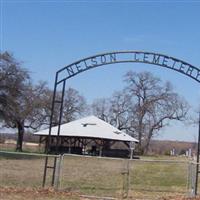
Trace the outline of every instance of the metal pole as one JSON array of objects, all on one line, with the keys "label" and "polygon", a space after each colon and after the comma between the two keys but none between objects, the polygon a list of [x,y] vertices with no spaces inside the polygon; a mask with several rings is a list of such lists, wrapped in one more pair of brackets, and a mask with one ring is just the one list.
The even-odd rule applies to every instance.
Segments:
[{"label": "metal pole", "polygon": [[[58,73],[56,73],[55,81],[54,86],[53,98],[52,102],[51,111],[50,121],[49,128],[49,133],[46,137],[45,152],[47,155],[45,159],[45,163],[43,177],[43,182],[42,186],[45,187],[46,182],[46,178],[48,165],[48,157],[50,144],[51,134],[52,124],[54,113],[55,100],[56,94],[57,83],[58,77]],[[56,161],[56,158],[55,159]]]},{"label": "metal pole", "polygon": [[56,73],[55,81],[54,85],[53,100],[52,98],[51,113],[50,120],[49,129],[49,133],[47,137],[45,149],[45,153],[48,154],[49,152],[50,141],[51,135],[51,129],[53,125],[52,125],[54,113],[55,102],[56,94],[57,90],[56,92],[57,87],[58,73]]},{"label": "metal pole", "polygon": [[198,187],[198,181],[199,167],[199,161],[200,147],[200,111],[199,113],[199,123],[198,121],[199,126],[198,139],[197,154],[197,159],[196,170],[196,174],[195,189],[195,195],[197,195]]}]

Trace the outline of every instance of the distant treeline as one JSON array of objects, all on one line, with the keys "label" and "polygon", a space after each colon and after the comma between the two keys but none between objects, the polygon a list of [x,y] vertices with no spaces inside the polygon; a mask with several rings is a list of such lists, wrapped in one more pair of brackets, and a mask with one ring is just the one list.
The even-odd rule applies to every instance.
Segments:
[{"label": "distant treeline", "polygon": [[[17,141],[18,135],[13,133],[0,133],[0,143],[4,143],[6,140],[11,139]],[[24,137],[23,141],[25,142],[29,142],[38,143],[39,141],[39,137],[37,137],[30,133],[26,133],[24,136]]]}]

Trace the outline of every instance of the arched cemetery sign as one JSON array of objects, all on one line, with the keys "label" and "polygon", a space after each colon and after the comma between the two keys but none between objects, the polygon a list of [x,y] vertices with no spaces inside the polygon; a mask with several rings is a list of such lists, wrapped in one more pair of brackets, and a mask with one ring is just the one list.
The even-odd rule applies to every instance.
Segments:
[{"label": "arched cemetery sign", "polygon": [[[78,74],[83,72],[100,66],[105,65],[120,63],[143,63],[147,64],[156,65],[176,71],[189,77],[200,83],[200,68],[194,66],[186,62],[179,59],[162,54],[158,53],[139,51],[118,51],[114,52],[111,52],[94,55],[77,61],[64,67],[56,72],[55,82],[54,89],[54,93],[53,97],[51,115],[49,133],[49,137],[51,134],[51,128],[56,125],[58,125],[57,135],[60,136],[60,126],[62,122],[62,118],[63,104],[65,90],[66,82],[68,79]],[[46,146],[46,152],[48,152],[50,139],[48,139]],[[59,110],[59,114],[55,114],[55,110]],[[58,104],[59,107],[54,105]],[[60,92],[61,89],[62,95]]]},{"label": "arched cemetery sign", "polygon": [[[49,154],[49,148],[51,145],[51,130],[53,126],[57,125],[56,149],[58,149],[60,132],[60,126],[62,122],[62,118],[63,104],[66,82],[66,80],[78,74],[83,72],[100,66],[105,65],[120,63],[143,63],[147,64],[156,65],[176,71],[189,77],[200,83],[200,69],[186,62],[179,59],[158,53],[139,51],[117,51],[115,52],[111,52],[94,55],[77,61],[73,63],[68,65],[56,72],[56,75],[54,88],[54,92],[52,104],[50,124],[49,131],[49,135],[46,141],[46,153]],[[48,160],[48,155],[46,158],[44,171],[43,182],[43,186],[45,185],[46,179],[47,168],[49,167]],[[54,165],[55,166],[51,167],[53,170],[52,183],[52,187],[54,184],[55,177],[56,159],[58,158],[55,158]],[[199,135],[198,146],[198,150],[197,155],[199,155],[200,149],[200,137]],[[197,162],[199,162],[199,156],[197,156]],[[197,190],[197,184],[195,188],[195,194]],[[198,180],[198,169],[196,177]],[[55,110],[57,110],[60,112],[55,113]],[[60,94],[60,90],[62,91]]]},{"label": "arched cemetery sign", "polygon": [[170,69],[186,75],[200,83],[200,69],[186,62],[176,58],[161,54],[157,53],[150,52],[136,51],[116,51],[118,52],[114,52],[104,53],[88,57],[75,62],[61,69],[57,72],[57,75],[56,84],[58,84],[80,73],[99,66],[118,63],[125,63],[129,62],[138,63],[144,63],[149,64],[156,65]]}]

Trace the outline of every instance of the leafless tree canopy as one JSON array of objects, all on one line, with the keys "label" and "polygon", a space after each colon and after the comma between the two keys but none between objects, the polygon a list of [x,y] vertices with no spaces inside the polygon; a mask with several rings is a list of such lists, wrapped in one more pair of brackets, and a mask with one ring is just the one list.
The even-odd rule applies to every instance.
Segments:
[{"label": "leafless tree canopy", "polygon": [[[186,118],[189,107],[186,101],[182,98],[174,91],[172,86],[169,82],[163,83],[159,78],[155,77],[149,72],[135,73],[131,71],[124,76],[125,85],[123,90],[114,93],[110,98],[104,99],[96,99],[91,106],[93,114],[107,122],[135,137],[139,140],[138,150],[143,153],[147,152],[151,139],[164,127],[169,125],[169,122],[173,120],[184,121]],[[1,54],[0,55],[0,118],[8,127],[17,128],[18,132],[17,150],[22,151],[22,146],[23,136],[26,128],[36,130],[42,127],[49,126],[51,112],[52,96],[53,92],[48,88],[46,83],[40,82],[38,84],[34,85],[30,78],[30,74],[26,69],[22,68],[22,64],[16,61],[12,55],[6,52]],[[70,122],[83,115],[88,109],[85,98],[74,89],[68,88],[65,93],[62,123]],[[59,108],[56,107],[54,117],[59,119]]]},{"label": "leafless tree canopy", "polygon": [[[22,151],[22,145],[25,129],[32,129],[37,130],[42,127],[48,127],[51,113],[51,108],[52,96],[53,92],[48,88],[46,83],[41,82],[35,85],[31,81],[29,72],[21,67],[21,64],[16,61],[13,56],[6,52],[0,55],[1,57],[0,76],[0,115],[1,119],[7,127],[16,128],[18,131],[18,138],[17,143],[16,150]],[[69,88],[66,92],[66,97],[64,103],[63,119],[66,122],[73,120],[80,114],[84,111],[84,107],[86,104],[85,100],[75,89]]]},{"label": "leafless tree canopy", "polygon": [[85,98],[81,95],[80,95],[78,91],[72,88],[68,88],[66,92],[65,91],[65,96],[63,110],[63,122],[66,123],[74,120],[80,117],[81,116],[83,116],[86,111],[87,106]]},{"label": "leafless tree canopy", "polygon": [[170,83],[162,83],[160,79],[153,76],[150,72],[136,73],[129,71],[125,76],[124,80],[126,84],[124,90],[117,92],[116,91],[110,99],[100,99],[95,101],[92,105],[93,113],[102,119],[107,121],[118,128],[118,129],[126,131],[129,134],[139,139],[139,143],[138,148],[140,152],[147,152],[149,145],[149,143],[153,136],[157,134],[162,128],[168,125],[171,120],[175,120],[184,121],[189,108],[187,102],[176,93],[174,92],[172,87]]},{"label": "leafless tree canopy", "polygon": [[29,128],[36,129],[42,125],[46,119],[46,114],[44,106],[44,100],[45,92],[47,89],[45,83],[40,83],[34,86],[30,78],[28,71],[22,68],[20,63],[15,60],[9,53],[5,52],[6,53],[1,54],[1,69],[0,78],[1,76],[0,85],[1,85],[0,92],[0,110],[1,118],[4,122],[6,126],[18,129],[18,138],[17,143],[16,150],[20,151],[22,150],[22,146],[24,131],[25,128]]}]

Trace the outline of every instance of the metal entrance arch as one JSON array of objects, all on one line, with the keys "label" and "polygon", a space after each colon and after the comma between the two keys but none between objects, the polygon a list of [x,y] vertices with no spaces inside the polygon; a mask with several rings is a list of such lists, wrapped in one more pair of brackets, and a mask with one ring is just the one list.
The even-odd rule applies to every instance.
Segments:
[{"label": "metal entrance arch", "polygon": [[[51,145],[51,139],[50,141],[51,131],[52,127],[57,125],[56,149],[58,149],[59,142],[60,128],[62,121],[63,104],[66,81],[74,76],[78,75],[78,74],[91,69],[104,65],[114,64],[121,63],[143,63],[148,64],[155,65],[173,70],[179,73],[183,74],[192,79],[200,83],[200,68],[194,66],[186,62],[176,58],[168,56],[163,54],[143,51],[116,51],[112,52],[103,53],[84,58],[68,65],[57,71],[56,73],[54,89],[52,105],[50,122],[48,139],[46,141],[46,145],[45,150],[48,155]],[[54,181],[56,164],[56,157],[53,166],[48,166],[48,156],[45,161],[44,175],[43,180],[43,186],[45,186],[47,169],[49,168],[53,170],[52,182],[52,186],[54,185]],[[197,163],[199,162],[200,140],[199,136],[198,142]],[[55,117],[55,105],[57,104],[56,110],[59,106],[59,115]],[[197,173],[196,180],[198,180],[198,164],[197,167]],[[197,194],[197,186],[195,192]],[[58,92],[58,87],[60,87],[59,90]],[[60,93],[60,90],[63,92]],[[200,129],[199,134],[200,136]]]}]

